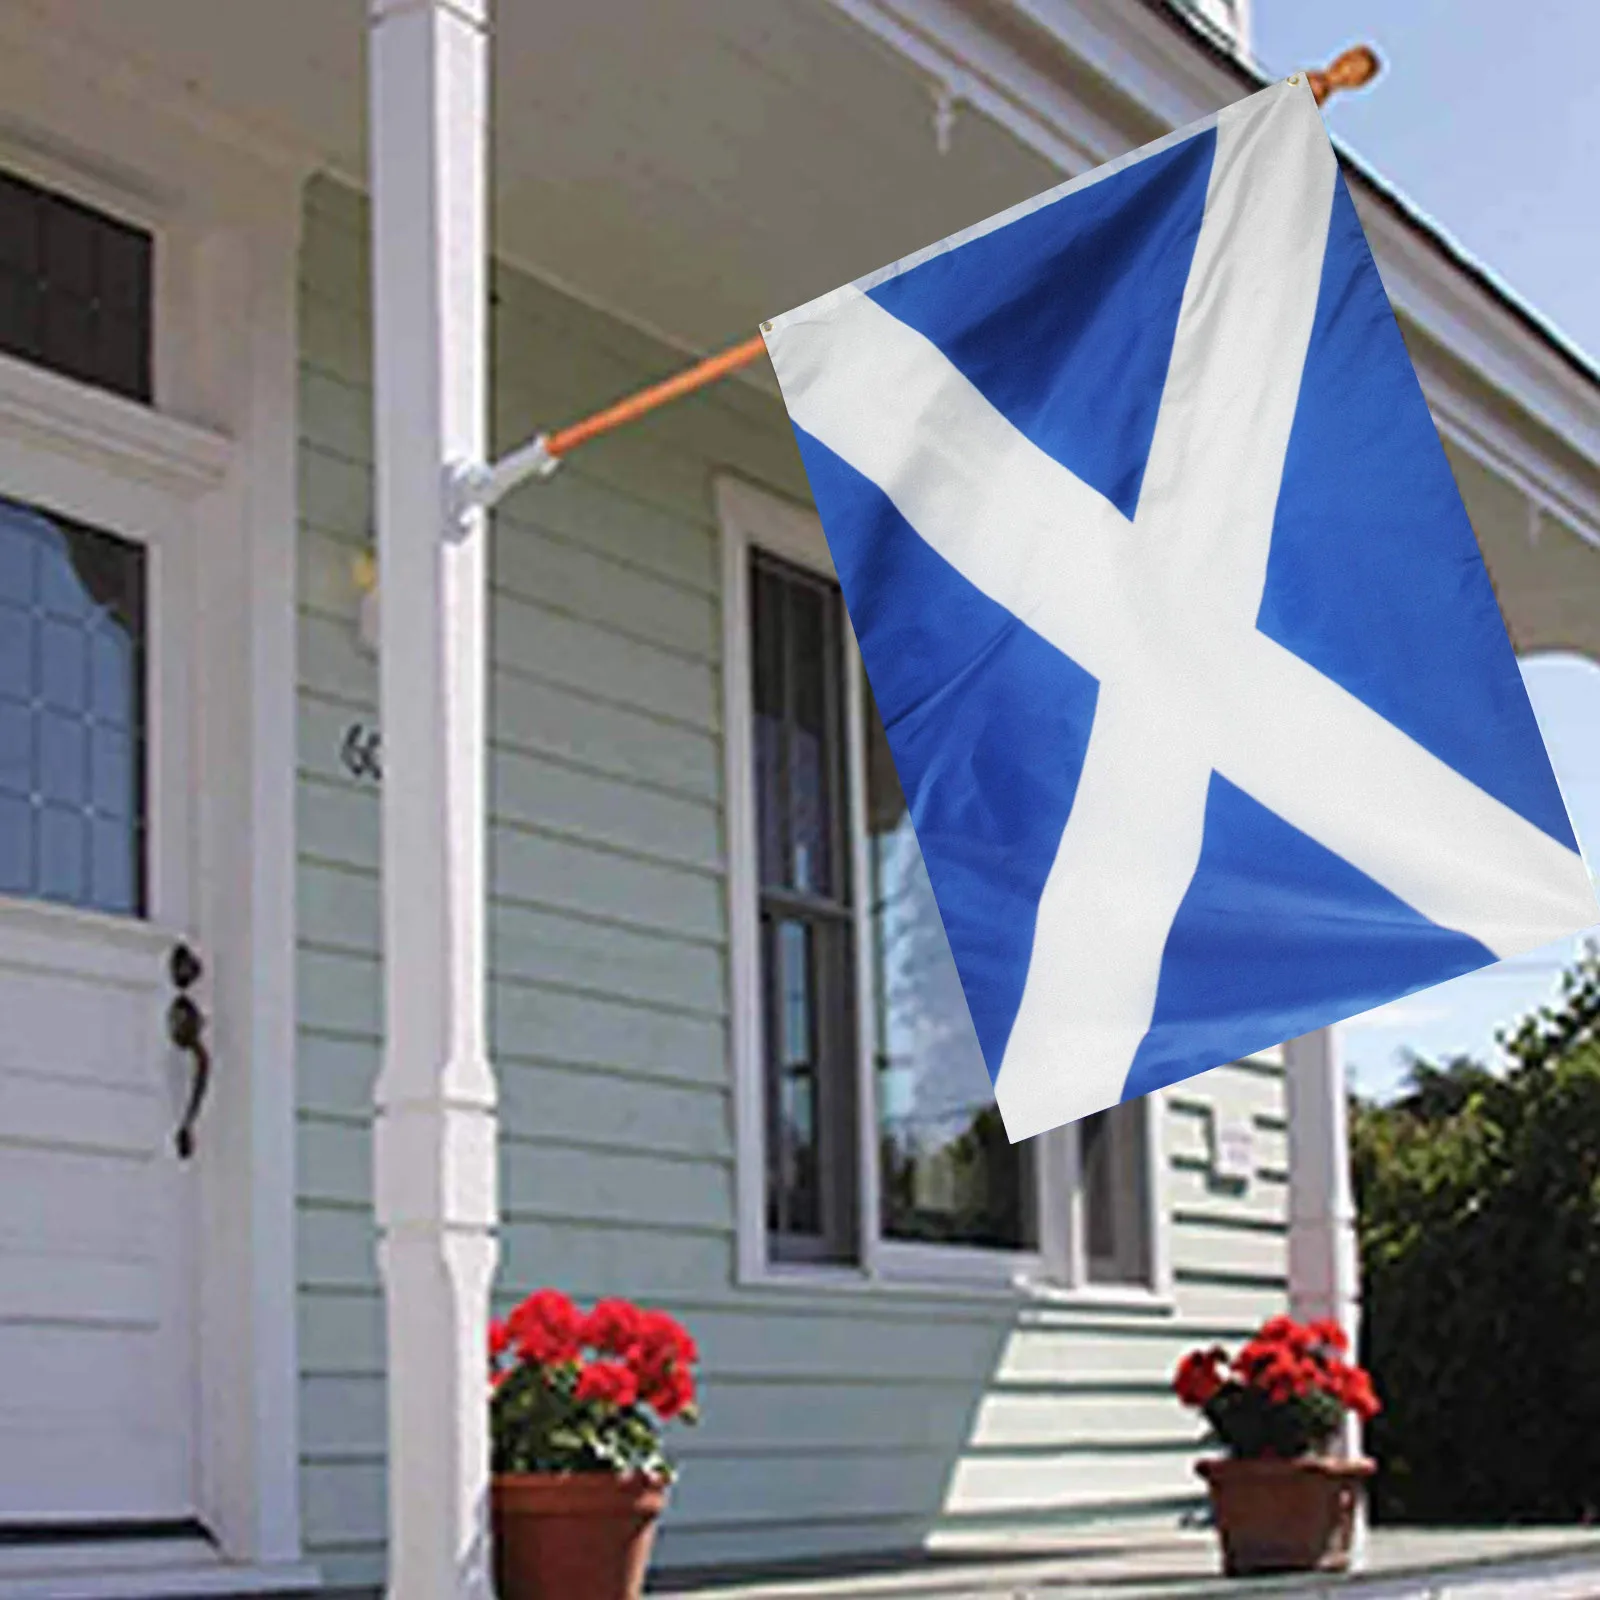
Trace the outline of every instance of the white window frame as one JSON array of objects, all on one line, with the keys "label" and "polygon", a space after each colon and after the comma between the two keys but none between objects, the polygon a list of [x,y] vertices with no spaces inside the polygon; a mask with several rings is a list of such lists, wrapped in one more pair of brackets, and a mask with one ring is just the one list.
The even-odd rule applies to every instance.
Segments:
[{"label": "white window frame", "polygon": [[752,550],[765,551],[811,572],[836,576],[817,514],[732,476],[719,476],[712,487],[722,546],[723,685],[730,1008],[735,1133],[738,1278],[745,1283],[880,1289],[939,1285],[966,1291],[1148,1309],[1171,1309],[1173,1303],[1163,1141],[1164,1097],[1160,1091],[1144,1096],[1148,1285],[1091,1283],[1076,1132],[1068,1126],[1035,1139],[1038,1247],[1016,1251],[885,1239],[880,1232],[874,974],[868,897],[860,887],[870,881],[865,819],[864,762],[865,713],[858,647],[847,617],[844,631],[848,800],[856,963],[858,1264],[777,1262],[768,1254],[765,1220],[765,1093],[753,721],[749,575]]}]

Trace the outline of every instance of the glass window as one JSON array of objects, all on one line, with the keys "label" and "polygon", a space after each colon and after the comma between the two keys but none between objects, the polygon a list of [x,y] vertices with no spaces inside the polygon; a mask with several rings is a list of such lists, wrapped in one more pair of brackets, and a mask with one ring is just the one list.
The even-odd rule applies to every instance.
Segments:
[{"label": "glass window", "polygon": [[766,1043],[767,1225],[772,1251],[778,1258],[848,1260],[857,1255],[855,1030],[852,985],[853,913],[840,828],[844,793],[841,604],[836,586],[759,555],[752,571],[753,697]]},{"label": "glass window", "polygon": [[1085,1272],[1089,1282],[1119,1285],[1148,1285],[1150,1277],[1146,1109],[1141,1102],[1128,1102],[1091,1115],[1077,1123],[1080,1155],[1080,1187],[1084,1217]]},{"label": "glass window", "polygon": [[[853,1261],[858,1257],[862,1118],[876,1119],[879,1204],[872,1224],[885,1242],[1025,1253],[1041,1250],[1039,1146],[1008,1141],[886,737],[868,682],[862,677],[863,747],[849,752],[844,687],[848,633],[840,594],[833,581],[755,550],[750,557],[751,696],[764,1052],[765,1216],[768,1256],[781,1261]],[[1151,1264],[1145,1110],[1135,1103],[1087,1119],[1060,1135],[1079,1139],[1082,1246],[1076,1281],[1149,1287]],[[864,883],[853,884],[849,784],[862,782]],[[874,1105],[864,1105],[857,1009],[871,1007]],[[867,943],[870,994],[857,995],[856,926]]]},{"label": "glass window", "polygon": [[149,233],[13,176],[0,173],[0,350],[63,374],[146,403],[151,399],[152,239]]},{"label": "glass window", "polygon": [[40,510],[0,497],[0,891],[121,914],[144,913],[145,756],[145,559],[142,547]]},{"label": "glass window", "polygon": [[885,1238],[1013,1249],[1036,1249],[1036,1185],[1031,1144],[1011,1145],[993,1101],[993,1091],[879,715],[864,679],[867,731],[865,759],[868,847],[871,872],[870,919],[875,986],[881,1211],[881,1228]]}]

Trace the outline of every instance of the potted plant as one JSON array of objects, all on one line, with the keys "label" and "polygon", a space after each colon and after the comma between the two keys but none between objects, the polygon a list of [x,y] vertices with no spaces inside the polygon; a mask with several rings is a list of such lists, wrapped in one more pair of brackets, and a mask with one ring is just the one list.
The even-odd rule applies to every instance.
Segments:
[{"label": "potted plant", "polygon": [[1231,1361],[1221,1346],[1191,1352],[1179,1363],[1173,1385],[1181,1402],[1202,1412],[1228,1456],[1199,1461],[1196,1469],[1208,1484],[1226,1574],[1345,1569],[1348,1564],[1354,1517],[1363,1480],[1375,1470],[1371,1460],[1342,1458],[1332,1453],[1347,1412],[1367,1420],[1380,1409],[1368,1372],[1347,1360],[1348,1340],[1336,1321],[1315,1321],[1306,1326],[1280,1315],[1268,1320]]},{"label": "potted plant", "polygon": [[565,1293],[549,1288],[536,1291],[490,1329],[491,1516],[499,1600],[639,1600],[660,1513],[675,1470],[661,1449],[661,1425],[672,1419],[696,1422],[695,1343],[674,1317],[618,1299],[602,1299],[584,1314]]}]

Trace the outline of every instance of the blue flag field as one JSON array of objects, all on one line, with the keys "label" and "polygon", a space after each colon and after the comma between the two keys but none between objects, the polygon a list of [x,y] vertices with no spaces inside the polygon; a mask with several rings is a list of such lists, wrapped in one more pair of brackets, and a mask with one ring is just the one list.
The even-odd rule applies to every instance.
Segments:
[{"label": "blue flag field", "polygon": [[1474,536],[1310,90],[1303,80],[1279,83],[1199,123],[763,325],[1008,1136],[1021,1139],[1589,926],[1600,915]]}]

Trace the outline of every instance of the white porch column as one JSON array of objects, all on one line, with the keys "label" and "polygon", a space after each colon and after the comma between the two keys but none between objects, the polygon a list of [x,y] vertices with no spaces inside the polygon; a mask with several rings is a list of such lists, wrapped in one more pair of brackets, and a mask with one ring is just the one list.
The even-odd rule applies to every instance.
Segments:
[{"label": "white porch column", "polygon": [[477,513],[450,528],[444,487],[450,463],[481,461],[485,441],[487,0],[371,0],[370,83],[378,557],[382,583],[380,688],[384,743],[383,852],[386,1050],[376,1093],[375,1194],[387,1312],[389,1589],[392,1600],[441,1600],[492,1595],[487,1569],[486,1318],[496,1250],[496,1133],[493,1077],[486,1054],[484,980],[485,517]]},{"label": "white porch column", "polygon": [[[1285,1043],[1290,1190],[1289,1247],[1290,1313],[1300,1322],[1331,1317],[1344,1329],[1355,1351],[1360,1325],[1359,1258],[1354,1197],[1351,1180],[1345,1079],[1337,1029],[1329,1027]],[[1342,1443],[1347,1457],[1361,1454],[1361,1423],[1350,1415]],[[1365,1546],[1365,1516],[1358,1520],[1353,1556],[1359,1565]]]},{"label": "white porch column", "polygon": [[1330,1027],[1288,1042],[1285,1047],[1290,1191],[1289,1267],[1291,1312],[1297,1319],[1331,1318],[1337,1320],[1354,1342],[1359,1324],[1359,1271],[1349,1153],[1345,1083],[1336,1030]]}]

